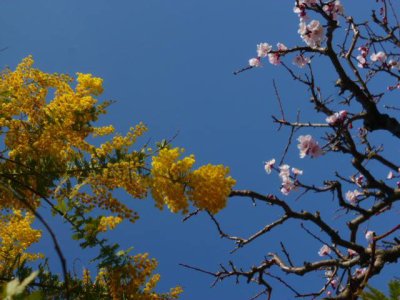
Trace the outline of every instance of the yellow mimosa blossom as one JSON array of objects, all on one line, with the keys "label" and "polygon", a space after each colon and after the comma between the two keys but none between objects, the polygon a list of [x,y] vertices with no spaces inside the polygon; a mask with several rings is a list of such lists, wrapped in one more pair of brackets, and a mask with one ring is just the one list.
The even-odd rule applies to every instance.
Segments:
[{"label": "yellow mimosa blossom", "polygon": [[229,169],[221,165],[216,166],[212,165],[203,166],[196,170],[192,171],[192,167],[195,163],[195,159],[193,155],[180,159],[180,156],[183,150],[178,148],[172,149],[162,149],[157,156],[153,157],[151,173],[151,189],[152,195],[156,202],[157,207],[162,208],[165,203],[172,212],[180,212],[187,213],[190,199],[197,208],[206,209],[213,213],[216,213],[226,206],[227,199],[236,181],[228,175]]},{"label": "yellow mimosa blossom", "polygon": [[[154,290],[161,276],[153,273],[157,265],[156,260],[148,258],[147,253],[122,258],[113,252],[115,248],[106,248],[97,236],[101,232],[113,229],[124,220],[135,222],[139,216],[131,200],[116,199],[116,190],[125,192],[130,198],[145,199],[150,192],[160,210],[166,205],[170,211],[187,213],[190,205],[215,213],[224,208],[235,181],[229,175],[229,169],[223,166],[206,165],[194,170],[195,159],[194,154],[184,157],[182,148],[171,148],[168,142],[158,144],[155,150],[138,140],[148,129],[142,122],[132,128],[125,134],[118,133],[112,125],[96,127],[95,123],[111,102],[99,103],[98,98],[103,91],[103,80],[90,74],[77,73],[76,80],[65,74],[49,74],[33,67],[34,59],[30,56],[22,61],[14,71],[8,69],[0,74],[0,128],[3,138],[0,161],[0,275],[9,276],[25,262],[38,259],[42,255],[27,252],[28,247],[39,241],[42,232],[31,228],[33,214],[25,211],[33,211],[41,206],[42,201],[46,201],[53,211],[65,217],[74,229],[74,236],[85,247],[101,246],[103,252],[99,257],[106,262],[92,284],[89,271],[85,269],[80,285],[87,291],[92,289],[112,299],[129,299],[148,300],[177,299],[182,292],[180,287],[173,288],[167,294],[158,294]],[[98,142],[96,137],[102,137],[102,143]]]},{"label": "yellow mimosa blossom", "polygon": [[187,212],[189,206],[187,197],[185,191],[188,176],[192,167],[195,162],[194,156],[192,155],[179,160],[181,154],[184,150],[177,148],[172,149],[162,149],[157,156],[153,157],[151,173],[152,177],[151,186],[151,193],[156,202],[156,206],[162,209],[165,203],[172,212],[178,212],[180,211]]},{"label": "yellow mimosa blossom", "polygon": [[188,194],[196,207],[209,210],[213,215],[226,206],[227,199],[232,189],[236,182],[232,177],[226,177],[229,173],[229,168],[219,165],[215,166],[210,164],[201,167],[193,172],[190,177],[189,185],[191,189]]},{"label": "yellow mimosa blossom", "polygon": [[17,269],[22,263],[29,261],[33,261],[43,257],[42,254],[36,253],[30,253],[26,251],[31,245],[38,242],[41,237],[41,231],[32,228],[31,225],[34,219],[31,213],[22,213],[19,209],[10,214],[4,214],[0,215],[0,273],[4,276],[10,276],[13,270]]},{"label": "yellow mimosa blossom", "polygon": [[123,219],[120,217],[116,216],[106,216],[108,217],[102,216],[100,219],[100,224],[99,222],[98,230],[104,232],[108,230],[109,229],[111,230],[115,228],[118,224],[122,222]]},{"label": "yellow mimosa blossom", "polygon": [[170,292],[166,294],[159,294],[153,291],[160,279],[160,274],[152,274],[157,266],[157,260],[149,258],[147,253],[143,254],[138,254],[134,256],[130,256],[130,263],[119,268],[111,269],[101,269],[96,279],[96,283],[106,288],[106,292],[110,294],[113,300],[125,299],[146,300],[152,300],[177,299],[182,292],[182,288],[178,286],[170,289]]}]

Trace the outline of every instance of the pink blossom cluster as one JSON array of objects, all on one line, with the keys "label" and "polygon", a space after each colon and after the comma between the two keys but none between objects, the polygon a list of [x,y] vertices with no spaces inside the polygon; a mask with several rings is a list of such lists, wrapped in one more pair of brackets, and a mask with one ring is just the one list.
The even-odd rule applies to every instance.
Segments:
[{"label": "pink blossom cluster", "polygon": [[388,178],[389,180],[394,178],[395,176],[393,172],[391,171],[390,170],[387,176],[387,180]]},{"label": "pink blossom cluster", "polygon": [[249,66],[253,67],[257,67],[261,66],[261,60],[258,56],[257,58],[251,58],[249,61]]},{"label": "pink blossom cluster", "polygon": [[266,162],[265,161],[265,165],[264,167],[267,174],[270,174],[275,163],[276,162],[275,159],[272,159],[270,160]]},{"label": "pink blossom cluster", "polygon": [[[389,180],[400,177],[399,175],[396,175],[391,171],[390,170],[387,176],[388,181]],[[400,181],[397,181],[396,184],[397,188],[400,188]],[[397,171],[400,173],[400,167]]]},{"label": "pink blossom cluster", "polygon": [[[295,190],[297,187],[294,180],[292,178],[290,172],[290,166],[286,164],[283,165],[279,167],[280,171],[279,176],[280,177],[282,182],[281,189],[282,194],[287,195],[291,192],[289,191]],[[303,171],[300,170],[292,167],[292,171],[294,179],[299,175],[303,175]]]},{"label": "pink blossom cluster", "polygon": [[356,183],[357,186],[362,187],[364,179],[364,177],[361,173],[361,175],[354,177],[351,178],[354,183]]},{"label": "pink blossom cluster", "polygon": [[293,9],[294,13],[297,13],[299,17],[301,22],[307,21],[308,19],[307,12],[306,14],[306,9],[307,7],[311,7],[317,5],[317,0],[298,0],[300,1],[296,1],[295,6]]},{"label": "pink blossom cluster", "polygon": [[[399,176],[394,174],[392,170],[390,170],[387,176],[387,180],[388,178],[389,180],[395,178],[399,177]],[[400,168],[398,168],[397,172],[400,173]]]},{"label": "pink blossom cluster", "polygon": [[325,256],[329,255],[331,252],[331,248],[327,245],[323,245],[318,252],[318,255],[322,257]]},{"label": "pink blossom cluster", "polygon": [[334,20],[336,20],[338,15],[343,15],[344,11],[343,5],[341,4],[339,0],[336,0],[336,1],[328,3],[323,6],[323,9],[327,15],[328,15]]},{"label": "pink blossom cluster", "polygon": [[398,61],[393,60],[389,60],[388,65],[390,69],[395,69],[400,70],[400,62]]},{"label": "pink blossom cluster", "polygon": [[375,237],[375,232],[373,231],[367,231],[365,235],[366,240],[371,243],[372,242],[374,237]]},{"label": "pink blossom cluster", "polygon": [[358,49],[360,52],[360,56],[359,54],[356,58],[358,62],[358,67],[363,68],[364,68],[368,66],[367,58],[369,51],[369,47],[368,47],[364,45],[362,47],[361,45]]},{"label": "pink blossom cluster", "polygon": [[[370,55],[370,59],[372,62],[376,62],[387,65],[389,68],[394,69],[399,69],[400,67],[400,62],[394,60],[390,60],[390,61],[386,63],[387,59],[387,54],[383,51],[378,51],[380,52],[373,53]],[[367,58],[369,50],[370,49],[366,46],[361,46],[357,49],[360,51],[360,56],[359,54],[356,58],[358,62],[358,67],[363,68],[367,67],[368,65]]]},{"label": "pink blossom cluster", "polygon": [[269,53],[268,56],[269,62],[274,65],[279,65],[281,61],[280,60],[281,52],[283,52],[287,50],[287,48],[284,44],[280,43],[278,43],[277,46],[278,50],[277,51],[279,52]]},{"label": "pink blossom cluster", "polygon": [[318,142],[313,139],[311,135],[304,135],[306,136],[301,135],[297,140],[299,141],[298,148],[300,151],[300,158],[304,158],[307,155],[311,156],[313,159],[322,155],[322,150],[319,145]]},{"label": "pink blossom cluster", "polygon": [[[331,285],[333,289],[336,289],[339,285],[339,281],[337,277],[336,277],[334,272],[330,270],[326,270],[328,271],[325,271],[325,275],[327,282]],[[326,293],[329,297],[332,296],[332,291],[327,291]]]},{"label": "pink blossom cluster", "polygon": [[[318,5],[317,0],[300,0],[295,2],[295,6],[293,10],[298,15],[300,22],[300,26],[298,32],[306,44],[312,48],[316,48],[320,46],[324,38],[324,31],[322,26],[318,20],[312,20],[307,26],[306,22],[309,20],[306,9]],[[339,15],[343,15],[344,11],[343,5],[341,4],[340,0],[335,0],[325,4],[322,7],[323,11],[335,21]]]},{"label": "pink blossom cluster", "polygon": [[330,116],[326,118],[326,122],[330,125],[335,126],[333,125],[338,125],[343,123],[347,117],[347,112],[346,110],[342,110],[338,112],[337,112]]},{"label": "pink blossom cluster", "polygon": [[371,61],[376,62],[385,63],[387,58],[387,56],[385,52],[381,51],[380,51],[376,53],[373,53],[370,57]]},{"label": "pink blossom cluster", "polygon": [[318,20],[312,20],[308,25],[304,22],[300,22],[300,26],[298,32],[306,44],[312,48],[316,48],[320,46],[323,40],[324,36],[324,30],[322,26]]},{"label": "pink blossom cluster", "polygon": [[295,189],[296,187],[293,180],[291,179],[290,174],[290,166],[286,164],[279,167],[280,169],[279,177],[280,177],[282,181],[281,190],[282,194],[287,195],[291,192],[290,191]]},{"label": "pink blossom cluster", "polygon": [[308,57],[303,56],[305,55],[297,55],[293,60],[293,64],[297,65],[299,68],[303,68],[304,67],[311,62],[311,59]]},{"label": "pink blossom cluster", "polygon": [[353,190],[355,191],[348,191],[345,196],[347,201],[351,204],[354,205],[356,205],[358,201],[358,196],[364,194],[357,190]]},{"label": "pink blossom cluster", "polygon": [[[291,191],[297,188],[295,181],[297,177],[298,176],[303,174],[303,171],[293,167],[290,171],[290,166],[286,164],[279,166],[279,176],[282,182],[281,187],[281,191],[284,195],[288,195]],[[266,162],[265,163],[264,168],[267,174],[271,173],[276,161],[274,160],[276,159],[272,159]]]},{"label": "pink blossom cluster", "polygon": [[260,67],[261,65],[261,59],[264,58],[268,57],[269,62],[274,65],[279,65],[281,61],[280,60],[282,53],[288,49],[285,45],[281,43],[277,43],[277,51],[271,52],[272,50],[272,46],[267,43],[261,43],[257,45],[257,57],[249,59],[249,65],[252,67]]},{"label": "pink blossom cluster", "polygon": [[336,289],[338,285],[338,280],[335,276],[334,278],[334,272],[330,271],[332,270],[329,270],[325,271],[325,276],[328,282],[329,282],[333,289]]}]

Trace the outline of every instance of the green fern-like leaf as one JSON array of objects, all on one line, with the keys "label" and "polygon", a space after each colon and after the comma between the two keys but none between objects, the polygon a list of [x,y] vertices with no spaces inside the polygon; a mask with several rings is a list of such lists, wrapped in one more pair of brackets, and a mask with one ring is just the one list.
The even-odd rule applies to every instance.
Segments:
[{"label": "green fern-like leaf", "polygon": [[361,296],[361,299],[364,300],[389,300],[389,298],[388,298],[381,292],[379,290],[369,286],[367,287],[369,291],[368,292],[364,292]]},{"label": "green fern-like leaf", "polygon": [[399,300],[400,298],[400,280],[393,280],[388,283],[389,288],[389,292],[390,298],[387,297],[387,296],[377,289],[370,286],[367,287],[368,291],[363,292],[361,295],[361,299],[364,300]]},{"label": "green fern-like leaf", "polygon": [[400,281],[398,280],[393,280],[389,282],[389,287],[390,299],[392,300],[396,300],[400,299]]}]

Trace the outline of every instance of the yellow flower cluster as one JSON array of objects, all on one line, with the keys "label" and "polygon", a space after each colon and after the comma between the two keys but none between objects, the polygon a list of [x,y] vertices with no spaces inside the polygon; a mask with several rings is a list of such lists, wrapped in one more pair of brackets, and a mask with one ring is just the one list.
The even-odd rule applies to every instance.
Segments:
[{"label": "yellow flower cluster", "polygon": [[[94,283],[106,289],[106,293],[110,295],[110,299],[117,300],[122,299],[151,300],[178,299],[179,296],[183,291],[181,287],[171,288],[169,293],[165,294],[159,294],[153,291],[160,279],[160,274],[153,274],[153,273],[157,266],[157,260],[148,258],[148,253],[147,253],[130,256],[130,263],[121,267],[113,269],[100,269]],[[91,282],[91,280],[86,279],[86,281]]]},{"label": "yellow flower cluster", "polygon": [[98,226],[98,231],[105,232],[105,231],[114,229],[117,225],[121,223],[123,219],[121,217],[117,216],[103,216],[100,218],[100,222]]},{"label": "yellow flower cluster", "polygon": [[[72,79],[66,75],[48,74],[33,68],[33,61],[32,57],[25,58],[14,72],[9,71],[3,72],[0,82],[0,91],[3,95],[0,101],[0,125],[8,128],[5,138],[5,143],[9,151],[8,155],[12,159],[18,159],[25,163],[27,159],[39,162],[45,157],[53,162],[57,168],[61,168],[70,159],[76,158],[76,149],[87,150],[89,145],[84,140],[92,130],[90,123],[98,119],[95,107],[97,100],[90,95],[97,95],[102,89],[101,84],[103,80],[82,74],[78,76],[78,83],[76,91],[70,86]],[[54,98],[47,104],[47,98],[49,97],[50,89],[54,89]]]},{"label": "yellow flower cluster", "polygon": [[109,126],[95,127],[93,129],[93,137],[103,136],[108,135],[114,133],[115,129],[113,125],[107,125]]},{"label": "yellow flower cluster", "polygon": [[[133,222],[139,217],[129,206],[114,197],[113,190],[122,189],[136,199],[144,199],[150,191],[158,208],[162,209],[165,205],[173,212],[187,212],[191,203],[196,207],[216,213],[226,206],[227,199],[236,181],[229,176],[229,169],[220,165],[207,165],[194,170],[195,159],[193,155],[182,157],[183,149],[162,147],[154,152],[146,146],[137,150],[133,150],[138,138],[148,130],[143,124],[132,127],[126,135],[115,134],[113,125],[98,127],[92,125],[105,110],[109,103],[98,104],[96,97],[103,93],[102,79],[89,74],[77,73],[76,87],[71,77],[61,74],[49,74],[33,68],[33,57],[26,57],[14,71],[6,70],[0,75],[0,128],[3,138],[0,160],[0,174],[2,186],[0,192],[0,274],[14,270],[16,258],[20,261],[37,259],[41,255],[27,253],[25,249],[40,239],[41,232],[30,228],[34,216],[28,213],[24,215],[19,209],[26,209],[26,203],[31,207],[39,207],[41,198],[57,199],[57,207],[62,214],[83,213],[85,218],[91,216],[96,209],[105,210],[116,216],[101,217],[99,224],[85,227],[86,233],[111,230],[126,218]],[[132,257],[131,262],[117,269],[101,271],[96,282],[106,285],[113,299],[165,299],[153,291],[160,278],[158,274],[152,275],[157,263],[145,254]],[[92,137],[104,136],[114,134],[109,140],[99,145],[90,143]],[[165,295],[170,299],[176,299],[182,291],[178,286]],[[4,208],[14,209],[14,214],[6,214]],[[90,282],[90,275],[87,271],[84,281]]]},{"label": "yellow flower cluster", "polygon": [[195,206],[201,209],[206,209],[215,214],[226,206],[227,199],[232,189],[236,182],[232,177],[228,176],[229,172],[229,168],[219,165],[216,166],[208,164],[208,165],[203,166],[196,170],[191,174],[189,183],[190,189],[188,193],[189,198],[193,201]]},{"label": "yellow flower cluster", "polygon": [[[11,182],[31,189],[22,189],[21,193],[31,205],[37,207],[39,197],[33,191],[35,190],[48,197],[52,196],[61,202],[63,197],[72,198],[79,197],[92,205],[118,213],[122,216],[133,220],[138,217],[123,204],[111,196],[110,190],[123,187],[130,195],[139,198],[145,197],[147,190],[145,176],[139,175],[139,169],[144,165],[143,158],[139,159],[137,153],[130,153],[129,149],[147,129],[142,123],[133,127],[126,136],[116,135],[108,142],[96,147],[87,142],[88,135],[99,136],[106,135],[114,132],[114,126],[93,127],[92,123],[96,121],[99,115],[105,112],[105,105],[99,105],[94,97],[102,93],[102,79],[94,77],[90,74],[77,73],[77,87],[72,87],[72,78],[65,75],[46,73],[34,68],[32,57],[26,57],[14,71],[7,70],[2,73],[0,79],[0,124],[3,128],[5,145],[8,152],[8,160],[0,163],[0,173],[15,174]],[[83,181],[92,188],[94,194],[78,193],[79,189],[58,187],[58,195],[52,194],[54,183],[61,177],[66,178],[61,183],[76,181],[81,185]],[[25,207],[10,192],[2,191],[0,195],[0,208]],[[77,164],[84,161],[90,158],[90,164]],[[123,154],[123,158],[117,157],[116,153]]]},{"label": "yellow flower cluster", "polygon": [[97,77],[93,77],[92,74],[89,74],[77,73],[77,83],[76,89],[77,93],[81,94],[82,95],[93,95],[97,96],[103,93],[103,81],[102,79]]},{"label": "yellow flower cluster", "polygon": [[[136,142],[137,138],[144,134],[147,130],[147,127],[142,123],[141,123],[134,127],[131,127],[129,132],[124,136],[118,135],[114,136],[112,140],[104,143],[100,147],[92,149],[92,158],[102,157],[110,154],[116,150],[123,151],[127,152],[132,145]],[[105,129],[109,131],[112,129]],[[94,134],[97,134],[96,130]]]},{"label": "yellow flower cluster", "polygon": [[102,185],[102,183],[91,182],[91,184],[93,195],[91,195],[86,193],[78,194],[78,199],[80,198],[83,202],[87,204],[92,205],[101,209],[107,210],[115,214],[123,219],[127,219],[131,222],[134,223],[139,217],[136,212],[131,209],[126,205],[115,198],[112,193],[107,186]]},{"label": "yellow flower cluster", "polygon": [[152,158],[152,165],[151,174],[152,178],[151,183],[151,192],[158,208],[162,209],[165,203],[171,211],[175,213],[180,211],[187,212],[189,206],[185,192],[187,183],[188,176],[192,167],[195,162],[194,156],[192,155],[179,160],[181,154],[184,150],[177,148],[172,149],[161,149],[158,155]]},{"label": "yellow flower cluster", "polygon": [[[115,163],[108,163],[106,167],[103,168],[102,173],[97,174],[93,175],[93,180],[100,182],[111,190],[118,188],[123,188],[131,195],[136,198],[143,198],[146,194],[147,189],[146,182],[145,178],[138,173],[138,171],[143,165],[137,158],[133,158],[129,161],[123,161]],[[88,182],[93,182],[90,178]]]},{"label": "yellow flower cluster", "polygon": [[30,213],[23,214],[20,210],[14,210],[12,214],[4,214],[0,215],[0,274],[4,277],[11,276],[12,271],[16,269],[26,261],[33,261],[42,257],[42,255],[38,253],[30,253],[26,252],[26,249],[41,239],[41,231],[30,228],[34,218]]},{"label": "yellow flower cluster", "polygon": [[162,149],[157,156],[153,157],[151,173],[151,191],[157,207],[162,208],[165,203],[172,212],[181,211],[187,213],[189,205],[188,200],[191,200],[196,207],[208,210],[214,214],[226,206],[227,199],[236,181],[228,175],[229,169],[221,165],[216,166],[212,165],[203,166],[196,170],[192,171],[193,164],[195,163],[195,159],[193,155],[180,159],[180,156],[183,150],[178,148],[172,149]]}]

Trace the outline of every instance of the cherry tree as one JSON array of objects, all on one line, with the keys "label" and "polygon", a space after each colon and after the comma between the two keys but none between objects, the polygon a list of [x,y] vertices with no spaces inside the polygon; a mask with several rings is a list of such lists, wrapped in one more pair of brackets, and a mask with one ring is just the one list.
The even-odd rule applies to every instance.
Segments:
[{"label": "cherry tree", "polygon": [[[295,119],[290,119],[279,91],[274,81],[275,94],[279,107],[279,116],[273,116],[273,122],[280,128],[286,128],[290,131],[287,143],[280,158],[272,158],[264,164],[266,174],[276,173],[280,179],[280,192],[267,194],[250,190],[233,190],[229,197],[249,199],[256,204],[260,202],[279,209],[280,215],[251,235],[243,237],[227,232],[217,216],[209,214],[220,235],[236,244],[234,251],[242,248],[280,227],[295,222],[304,234],[305,244],[310,239],[319,244],[311,261],[298,261],[300,249],[291,249],[285,246],[284,236],[279,244],[281,251],[270,252],[254,266],[248,269],[241,268],[234,261],[224,265],[216,272],[187,265],[185,266],[215,277],[215,283],[229,278],[242,279],[262,286],[263,290],[256,297],[266,295],[269,300],[275,287],[290,289],[295,298],[357,299],[372,278],[384,272],[387,266],[397,262],[400,256],[400,240],[396,237],[400,224],[395,223],[398,218],[395,206],[400,199],[400,164],[390,151],[400,137],[400,123],[396,116],[399,106],[395,103],[400,87],[400,27],[395,4],[388,0],[373,1],[376,9],[371,11],[366,20],[347,15],[344,1],[296,0],[293,10],[299,19],[298,33],[303,41],[296,46],[290,46],[279,42],[275,48],[267,42],[258,43],[256,50],[257,56],[249,60],[248,66],[233,73],[237,75],[262,67],[269,68],[269,64],[285,69],[289,77],[304,88],[304,97],[299,97],[311,102],[308,109],[313,110],[304,120],[300,110]],[[327,177],[308,183],[305,174],[310,172],[325,174],[328,170],[299,169],[287,163],[289,150],[297,146],[300,160],[337,160]],[[318,195],[318,205],[330,206],[330,212],[301,207],[313,193]],[[337,78],[336,82],[323,82],[319,79],[317,68],[322,65],[324,72],[329,72]],[[315,278],[313,291],[304,291],[298,284]],[[290,280],[297,277],[294,285]]]}]

